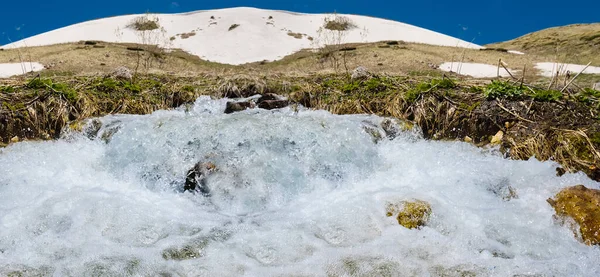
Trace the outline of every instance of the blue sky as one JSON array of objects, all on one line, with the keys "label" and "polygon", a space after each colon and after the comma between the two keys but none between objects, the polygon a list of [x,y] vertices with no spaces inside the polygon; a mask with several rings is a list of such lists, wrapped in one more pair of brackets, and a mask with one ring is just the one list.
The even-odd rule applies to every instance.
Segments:
[{"label": "blue sky", "polygon": [[549,27],[578,23],[600,22],[600,0],[577,0],[565,1],[547,0],[543,1],[535,0],[415,0],[408,1],[398,0],[379,1],[375,0],[366,1],[344,0],[310,0],[306,1],[266,0],[245,1],[237,0],[216,0],[210,1],[192,0],[39,0],[19,1],[5,0],[0,11],[0,45],[36,34],[88,20],[117,15],[151,12],[171,13],[240,6],[247,6],[260,8],[286,10],[311,13],[319,13],[334,12],[367,15],[395,20],[419,26],[479,44],[483,44],[511,39],[527,33]]}]

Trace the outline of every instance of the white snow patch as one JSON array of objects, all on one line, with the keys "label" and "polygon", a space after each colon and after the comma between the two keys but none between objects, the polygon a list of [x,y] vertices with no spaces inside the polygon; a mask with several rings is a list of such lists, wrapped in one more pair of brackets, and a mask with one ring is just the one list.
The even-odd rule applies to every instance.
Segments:
[{"label": "white snow patch", "polygon": [[508,50],[508,53],[520,55],[525,55],[525,53],[519,51],[513,50]]},{"label": "white snow patch", "polygon": [[44,66],[42,64],[35,62],[25,62],[21,63],[0,63],[0,78],[6,78],[18,75],[21,75],[28,72],[35,72],[43,70]]},{"label": "white snow patch", "polygon": [[[147,16],[157,19],[162,29],[150,32],[144,39],[148,44],[157,44],[166,48],[178,48],[208,60],[228,64],[240,64],[268,60],[276,60],[306,48],[314,48],[326,42],[318,31],[324,24],[325,19],[333,16],[329,14],[303,14],[251,8],[229,8],[231,9],[210,10],[179,14],[152,14]],[[89,40],[122,43],[142,43],[142,37],[134,30],[127,27],[132,21],[142,15],[127,15],[84,22],[55,30],[35,36],[4,46],[7,49],[28,46],[38,46]],[[436,45],[479,49],[483,47],[456,38],[404,23],[364,16],[352,15],[337,15],[349,18],[357,27],[348,31],[344,38],[343,43],[377,42],[387,40],[395,40]],[[303,34],[300,40],[289,35],[288,32]],[[185,39],[178,35],[192,32],[196,34]],[[238,28],[228,31],[232,24],[239,24]],[[174,41],[169,39],[175,37]]]},{"label": "white snow patch", "polygon": [[[536,69],[540,70],[540,75],[546,77],[550,77],[554,76],[558,71],[560,75],[565,75],[568,70],[572,74],[576,74],[582,71],[586,66],[584,65],[571,64],[567,64],[547,62],[543,62],[541,63],[537,63],[535,66]],[[600,74],[600,67],[592,66],[588,66],[583,73],[588,74]]]},{"label": "white snow patch", "polygon": [[[470,63],[446,62],[441,64],[439,68],[440,70],[448,72],[454,72],[458,74],[463,75],[471,76],[477,78],[490,78],[497,77],[498,71],[498,67],[495,65],[484,64],[478,63]],[[509,77],[510,75],[502,67],[500,70],[500,77]],[[515,72],[512,69],[511,72]]]}]

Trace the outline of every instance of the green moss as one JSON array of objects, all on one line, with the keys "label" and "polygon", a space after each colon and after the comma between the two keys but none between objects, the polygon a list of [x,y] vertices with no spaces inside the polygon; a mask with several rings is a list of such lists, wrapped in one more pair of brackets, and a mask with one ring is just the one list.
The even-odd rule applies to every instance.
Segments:
[{"label": "green moss", "polygon": [[0,92],[8,93],[12,93],[15,92],[15,88],[12,86],[0,86]]},{"label": "green moss", "polygon": [[562,99],[563,95],[560,91],[552,90],[537,90],[536,88],[535,93],[532,97],[536,100],[539,101],[556,101]]},{"label": "green moss", "polygon": [[191,85],[186,85],[182,87],[182,90],[188,92],[193,92],[195,91],[195,87]]},{"label": "green moss", "polygon": [[123,88],[131,92],[138,93],[140,93],[142,90],[140,86],[140,85],[134,83],[128,82],[124,82],[123,84]]},{"label": "green moss", "polygon": [[47,87],[52,85],[52,80],[48,79],[34,78],[36,79],[31,80],[27,85],[28,88],[37,89],[46,89]]},{"label": "green moss", "polygon": [[358,91],[360,87],[360,83],[358,82],[351,82],[343,85],[341,90],[345,93],[350,93],[356,91]]},{"label": "green moss", "polygon": [[591,142],[595,144],[600,145],[600,132],[598,132],[596,133],[590,134],[589,137]]},{"label": "green moss", "polygon": [[483,91],[484,96],[488,99],[504,98],[509,99],[517,98],[523,96],[526,92],[526,88],[520,86],[516,86],[507,81],[506,82],[500,81],[492,81],[492,83],[486,86]]},{"label": "green moss", "polygon": [[433,79],[430,84],[431,86],[435,86],[437,88],[443,89],[447,89],[456,88],[457,87],[456,83],[452,80],[447,78],[442,78],[444,79]]}]

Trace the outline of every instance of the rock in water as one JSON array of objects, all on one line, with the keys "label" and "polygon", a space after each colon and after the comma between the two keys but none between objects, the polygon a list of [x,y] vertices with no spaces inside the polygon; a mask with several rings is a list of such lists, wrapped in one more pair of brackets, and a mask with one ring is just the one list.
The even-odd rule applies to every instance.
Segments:
[{"label": "rock in water", "polygon": [[408,131],[409,131],[414,127],[411,123],[397,119],[386,118],[381,122],[381,126],[385,133],[388,138],[388,139],[392,140],[399,136],[401,132]]},{"label": "rock in water", "polygon": [[198,162],[193,168],[188,171],[186,175],[186,179],[184,187],[184,191],[193,191],[191,192],[199,191],[202,195],[207,197],[210,196],[210,191],[207,184],[206,179],[210,174],[216,171],[216,167],[213,163],[209,162]]},{"label": "rock in water", "polygon": [[389,217],[396,216],[399,224],[409,229],[420,228],[426,224],[432,212],[430,204],[424,201],[417,200],[415,201],[403,201],[398,204],[388,203],[386,207],[386,215]]},{"label": "rock in water", "polygon": [[289,105],[289,101],[287,98],[271,93],[267,93],[258,99],[257,103],[259,108],[270,110],[274,109],[278,109],[286,107]]},{"label": "rock in water", "polygon": [[230,114],[236,112],[242,111],[248,109],[254,108],[255,106],[254,102],[248,101],[242,101],[238,102],[227,102],[226,104],[226,108],[224,112],[227,114]]},{"label": "rock in water", "polygon": [[573,230],[577,233],[580,233],[582,241],[589,245],[600,245],[600,190],[593,189],[589,189],[582,185],[565,188],[556,195],[554,199],[547,199],[548,203],[555,209],[556,213],[555,218],[562,222],[565,217],[572,219],[579,225],[579,230]]}]

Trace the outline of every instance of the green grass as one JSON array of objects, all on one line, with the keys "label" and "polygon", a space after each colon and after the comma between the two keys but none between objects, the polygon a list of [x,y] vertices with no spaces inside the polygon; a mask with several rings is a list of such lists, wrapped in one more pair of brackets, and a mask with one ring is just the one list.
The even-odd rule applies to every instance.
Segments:
[{"label": "green grass", "polygon": [[536,88],[529,88],[523,85],[512,84],[510,81],[492,81],[492,83],[483,88],[483,94],[488,100],[495,99],[504,99],[517,100],[526,97],[530,97],[537,101],[544,102],[549,102],[561,100],[565,96],[560,91],[554,90],[548,90]]}]

